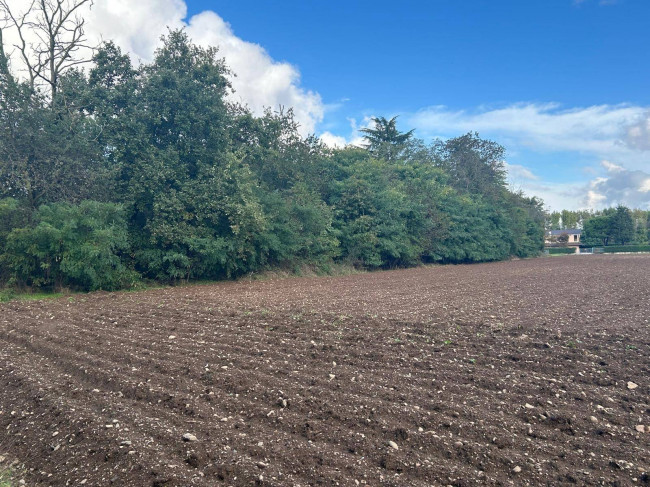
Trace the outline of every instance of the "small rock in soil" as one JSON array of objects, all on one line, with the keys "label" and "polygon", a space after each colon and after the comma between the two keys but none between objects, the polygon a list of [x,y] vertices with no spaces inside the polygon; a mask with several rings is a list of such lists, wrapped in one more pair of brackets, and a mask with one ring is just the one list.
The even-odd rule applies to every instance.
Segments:
[{"label": "small rock in soil", "polygon": [[194,442],[198,441],[197,437],[189,433],[185,433],[182,437],[182,440],[186,442]]},{"label": "small rock in soil", "polygon": [[631,381],[628,381],[627,384],[627,388],[631,390],[633,390],[637,388],[638,386],[637,384]]},{"label": "small rock in soil", "polygon": [[520,473],[522,470],[520,466],[516,466],[513,468],[513,472],[516,473]]},{"label": "small rock in soil", "polygon": [[636,425],[635,428],[636,431],[642,433],[646,432],[645,431],[645,426],[643,425]]},{"label": "small rock in soil", "polygon": [[592,423],[597,423],[598,421],[598,419],[594,416],[590,416],[590,418],[589,418]]},{"label": "small rock in soil", "polygon": [[392,448],[396,450],[399,450],[399,448],[397,444],[394,441],[390,440],[392,441],[388,441],[388,445]]}]

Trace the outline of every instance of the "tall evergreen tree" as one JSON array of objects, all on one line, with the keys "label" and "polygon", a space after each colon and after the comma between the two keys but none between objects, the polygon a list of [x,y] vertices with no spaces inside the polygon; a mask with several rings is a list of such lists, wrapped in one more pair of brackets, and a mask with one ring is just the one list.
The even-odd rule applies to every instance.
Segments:
[{"label": "tall evergreen tree", "polygon": [[366,148],[372,153],[379,157],[383,157],[390,161],[399,157],[404,149],[406,144],[412,137],[414,129],[403,133],[398,131],[396,124],[398,116],[395,116],[389,120],[384,117],[374,117],[370,120],[374,123],[374,128],[365,128],[360,130],[364,135],[364,139],[366,142]]}]

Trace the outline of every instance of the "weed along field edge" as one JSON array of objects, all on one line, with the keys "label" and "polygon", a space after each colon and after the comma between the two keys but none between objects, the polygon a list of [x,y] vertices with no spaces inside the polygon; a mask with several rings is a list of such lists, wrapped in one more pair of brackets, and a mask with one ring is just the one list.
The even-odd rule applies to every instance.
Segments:
[{"label": "weed along field edge", "polygon": [[97,293],[45,301],[11,302],[0,305],[0,469],[13,465],[28,485],[233,486],[383,485],[387,486],[556,485],[647,485],[650,456],[650,255],[601,255],[582,259],[540,259],[466,266],[445,266],[327,278],[301,278],[160,289],[131,293]]}]

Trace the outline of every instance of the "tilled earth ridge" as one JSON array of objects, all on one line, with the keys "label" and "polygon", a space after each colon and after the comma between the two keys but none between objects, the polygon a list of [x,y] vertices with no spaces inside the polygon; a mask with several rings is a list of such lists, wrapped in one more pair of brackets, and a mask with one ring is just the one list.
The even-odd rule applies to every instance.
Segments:
[{"label": "tilled earth ridge", "polygon": [[306,278],[171,288],[132,293],[97,293],[49,301],[0,304],[0,452],[6,464],[17,460],[27,485],[77,486],[350,485],[420,486],[521,485],[648,485],[650,462],[650,255],[574,256],[467,266],[432,267],[331,278]]}]

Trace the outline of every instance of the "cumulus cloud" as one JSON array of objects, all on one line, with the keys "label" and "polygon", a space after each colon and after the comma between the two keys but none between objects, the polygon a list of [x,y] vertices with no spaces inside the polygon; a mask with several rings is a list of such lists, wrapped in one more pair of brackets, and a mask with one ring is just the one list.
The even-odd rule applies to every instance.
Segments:
[{"label": "cumulus cloud", "polygon": [[335,135],[328,131],[326,131],[320,135],[320,139],[323,143],[329,147],[334,148],[342,148],[348,145],[347,139],[343,136]]},{"label": "cumulus cloud", "polygon": [[262,114],[264,107],[270,106],[275,108],[279,106],[292,107],[297,120],[300,124],[303,136],[314,132],[316,124],[322,120],[324,112],[324,106],[320,96],[316,93],[300,87],[300,73],[296,67],[286,62],[275,62],[261,46],[243,40],[235,36],[230,25],[214,12],[206,11],[190,18],[187,32],[197,44],[218,46],[228,65],[236,75],[232,82],[235,92],[233,96],[239,101],[248,105],[256,114]]},{"label": "cumulus cloud", "polygon": [[650,111],[647,111],[637,122],[628,126],[625,141],[630,148],[644,151],[650,150]]},{"label": "cumulus cloud", "polygon": [[[232,96],[233,100],[248,105],[253,112],[260,115],[267,106],[276,109],[281,106],[293,109],[303,135],[312,134],[324,115],[324,105],[319,94],[301,87],[299,70],[291,64],[274,60],[262,46],[244,40],[236,36],[231,26],[215,12],[205,11],[186,20],[187,6],[184,0],[96,0],[92,9],[81,12],[87,21],[86,31],[91,42],[97,42],[101,39],[111,39],[136,60],[151,61],[156,47],[160,45],[160,39],[169,29],[185,28],[192,40],[199,45],[219,46],[219,54],[225,58],[226,63],[236,75],[231,80],[235,92]],[[9,4],[17,11],[25,10],[25,0],[9,0]]]},{"label": "cumulus cloud", "polygon": [[600,209],[621,204],[633,208],[650,209],[650,173],[642,170],[630,170],[622,165],[603,160],[600,165],[605,171],[604,175],[595,177],[589,181],[584,182],[560,183],[551,183],[540,180],[521,180],[519,185],[514,188],[523,190],[527,194],[539,196],[544,200],[546,206],[556,210],[565,209],[574,210],[586,208]]},{"label": "cumulus cloud", "polygon": [[650,174],[640,170],[629,170],[619,165],[613,164],[607,161],[602,161],[603,166],[608,170],[606,176],[597,178],[590,182],[585,201],[586,205],[593,208],[600,208],[619,204],[646,209],[650,207]]},{"label": "cumulus cloud", "polygon": [[372,122],[372,116],[365,116],[359,124],[355,118],[348,118],[350,128],[348,136],[335,135],[328,131],[327,131],[320,135],[321,141],[332,148],[341,148],[350,145],[357,147],[363,147],[365,143],[364,139],[360,132],[360,129],[374,127],[374,122]]}]

